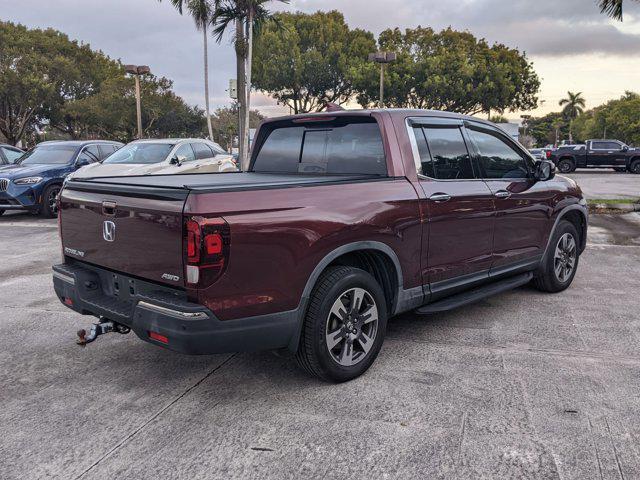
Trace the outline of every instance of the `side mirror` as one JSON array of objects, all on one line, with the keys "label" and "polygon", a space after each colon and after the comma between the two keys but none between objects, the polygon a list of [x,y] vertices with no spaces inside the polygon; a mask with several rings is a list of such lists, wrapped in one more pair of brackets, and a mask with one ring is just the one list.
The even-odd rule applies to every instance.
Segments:
[{"label": "side mirror", "polygon": [[85,158],[81,158],[77,160],[75,164],[76,168],[79,168],[90,164],[90,162]]},{"label": "side mirror", "polygon": [[536,163],[535,169],[534,176],[537,181],[547,181],[553,179],[555,175],[556,169],[555,164],[548,160],[541,160]]},{"label": "side mirror", "polygon": [[623,145],[625,146],[622,146],[621,151],[623,152],[627,152],[629,151],[629,147],[627,145]]},{"label": "side mirror", "polygon": [[187,159],[186,156],[181,155],[177,155],[170,160],[170,164],[173,165],[181,166]]}]

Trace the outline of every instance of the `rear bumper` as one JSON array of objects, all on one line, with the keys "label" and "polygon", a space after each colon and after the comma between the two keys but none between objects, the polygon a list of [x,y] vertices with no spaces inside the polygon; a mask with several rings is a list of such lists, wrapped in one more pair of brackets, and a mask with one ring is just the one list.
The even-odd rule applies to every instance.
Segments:
[{"label": "rear bumper", "polygon": [[[154,284],[78,262],[53,266],[53,280],[55,292],[62,303],[80,314],[107,318],[130,327],[140,339],[177,352],[194,355],[277,349],[288,346],[292,337],[297,331],[297,311],[234,320],[220,321],[212,311],[201,305],[188,301],[183,291]],[[150,337],[150,331],[166,338],[167,344]]]}]

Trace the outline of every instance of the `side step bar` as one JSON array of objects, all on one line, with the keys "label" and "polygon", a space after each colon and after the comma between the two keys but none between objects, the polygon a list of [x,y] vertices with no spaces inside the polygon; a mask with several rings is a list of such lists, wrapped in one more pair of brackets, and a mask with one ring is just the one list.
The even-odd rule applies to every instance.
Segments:
[{"label": "side step bar", "polygon": [[525,273],[510,277],[502,280],[469,290],[418,308],[414,312],[418,314],[423,315],[447,311],[469,304],[474,303],[483,299],[505,291],[511,290],[527,283],[533,278],[533,272],[527,272]]}]

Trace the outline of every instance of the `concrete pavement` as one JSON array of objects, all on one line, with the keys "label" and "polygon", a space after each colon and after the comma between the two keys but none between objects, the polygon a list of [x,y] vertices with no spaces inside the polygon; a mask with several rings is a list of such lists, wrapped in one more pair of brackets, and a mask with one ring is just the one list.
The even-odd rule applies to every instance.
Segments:
[{"label": "concrete pavement", "polygon": [[[573,287],[563,293],[550,296],[525,287],[452,312],[430,317],[405,315],[391,322],[381,355],[366,375],[345,385],[328,385],[307,376],[286,359],[266,353],[187,357],[139,341],[134,335],[108,335],[83,349],[74,344],[76,330],[92,321],[60,306],[51,287],[50,267],[60,256],[55,222],[14,215],[0,218],[0,444],[0,476],[4,479],[57,478],[113,479],[204,478],[404,478],[625,479],[640,478],[640,301],[640,248],[635,241],[622,241],[610,232],[613,219],[596,223]],[[625,217],[631,225],[639,218]]]}]

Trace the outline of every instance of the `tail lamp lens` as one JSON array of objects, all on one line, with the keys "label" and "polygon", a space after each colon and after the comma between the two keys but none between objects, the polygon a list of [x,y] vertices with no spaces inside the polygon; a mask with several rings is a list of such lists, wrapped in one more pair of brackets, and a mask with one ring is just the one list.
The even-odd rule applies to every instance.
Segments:
[{"label": "tail lamp lens", "polygon": [[545,152],[547,160],[548,159],[551,157],[551,152],[550,150],[546,150]]},{"label": "tail lamp lens", "polygon": [[221,276],[228,262],[229,253],[230,235],[228,224],[221,218],[189,217],[185,224],[186,276],[188,284],[202,288],[209,286]]}]

